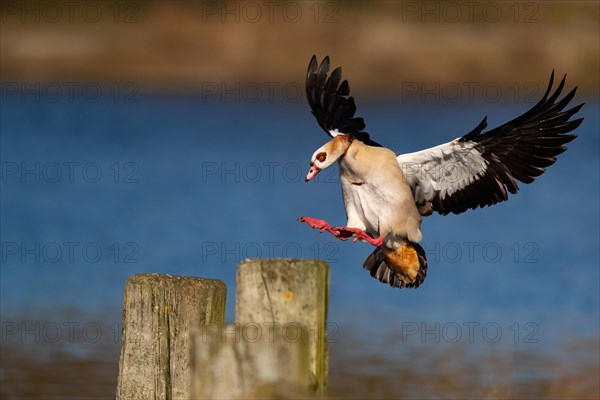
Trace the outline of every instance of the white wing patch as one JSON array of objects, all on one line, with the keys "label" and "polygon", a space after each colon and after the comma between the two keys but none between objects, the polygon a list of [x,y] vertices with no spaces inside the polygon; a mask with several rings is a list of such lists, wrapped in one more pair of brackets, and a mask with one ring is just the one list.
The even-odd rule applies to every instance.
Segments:
[{"label": "white wing patch", "polygon": [[417,204],[421,205],[427,202],[431,202],[437,194],[442,200],[447,197],[473,183],[485,174],[488,164],[479,151],[475,148],[476,144],[472,142],[461,142],[454,140],[447,143],[421,151],[397,156],[398,162],[409,184],[413,190]]},{"label": "white wing patch", "polygon": [[333,137],[335,137],[339,135],[345,135],[345,133],[338,132],[340,131],[336,128],[337,129],[329,130],[330,135]]}]

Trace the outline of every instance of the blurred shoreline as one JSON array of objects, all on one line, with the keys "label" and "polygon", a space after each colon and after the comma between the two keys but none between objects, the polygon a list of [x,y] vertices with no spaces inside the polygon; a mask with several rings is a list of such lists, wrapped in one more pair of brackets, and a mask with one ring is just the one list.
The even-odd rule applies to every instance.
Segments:
[{"label": "blurred shoreline", "polygon": [[0,9],[1,25],[0,45],[2,82],[99,82],[107,84],[135,83],[144,93],[199,93],[223,85],[227,88],[252,84],[303,87],[306,67],[312,54],[331,55],[333,66],[342,65],[354,92],[375,96],[392,96],[415,86],[453,90],[452,85],[494,84],[509,87],[518,83],[531,83],[544,87],[553,68],[558,76],[565,74],[580,87],[580,94],[599,94],[600,15],[598,2],[497,2],[469,3],[443,2],[283,1],[271,6],[269,2],[198,2],[192,1],[76,2],[66,3],[28,1],[4,3]]},{"label": "blurred shoreline", "polygon": [[[467,343],[448,343],[441,347],[398,342],[364,351],[368,343],[346,330],[343,342],[330,344],[329,384],[326,398],[421,398],[425,397],[446,398],[562,398],[595,399],[600,391],[598,355],[599,351],[599,338],[582,339],[565,343],[561,356],[551,355],[539,349],[520,349],[500,350],[492,347],[483,352],[472,353]],[[54,398],[73,399],[78,398],[97,399],[113,397],[116,390],[119,358],[119,344],[104,341],[93,343],[77,335],[71,343],[69,338],[63,338],[56,344],[42,340],[34,343],[34,335],[29,335],[26,341],[2,343],[1,379],[0,392],[1,398],[17,398],[40,399]],[[98,334],[91,329],[87,329],[93,336]],[[81,332],[81,326],[77,326],[76,332]]]}]

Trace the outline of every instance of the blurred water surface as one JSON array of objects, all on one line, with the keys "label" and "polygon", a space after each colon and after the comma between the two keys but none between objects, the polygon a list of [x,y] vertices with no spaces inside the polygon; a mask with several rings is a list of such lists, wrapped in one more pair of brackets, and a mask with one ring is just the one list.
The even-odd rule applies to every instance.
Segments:
[{"label": "blurred water surface", "polygon": [[[371,377],[384,387],[395,379],[389,368],[424,356],[422,368],[440,368],[434,373],[444,375],[443,365],[432,360],[444,354],[458,367],[467,368],[471,356],[480,361],[493,353],[532,354],[561,360],[561,367],[543,361],[521,364],[518,357],[478,370],[481,384],[489,381],[492,395],[507,392],[493,392],[495,376],[519,363],[519,373],[506,378],[509,386],[529,377],[557,378],[575,354],[595,355],[589,363],[597,372],[600,299],[599,248],[599,137],[598,102],[587,104],[580,114],[586,118],[566,153],[533,185],[522,185],[520,193],[503,204],[458,215],[429,217],[423,222],[424,244],[429,260],[429,274],[419,290],[395,290],[372,279],[361,265],[372,249],[368,244],[339,242],[294,220],[301,215],[323,218],[338,226],[346,222],[336,169],[324,171],[316,182],[303,183],[312,152],[328,140],[303,104],[215,104],[196,97],[141,96],[135,104],[102,99],[94,104],[79,98],[51,103],[10,98],[1,104],[2,158],[1,228],[2,240],[1,296],[3,360],[2,370],[3,394],[23,393],[13,378],[19,365],[52,365],[43,354],[68,354],[81,360],[102,353],[104,362],[88,374],[116,367],[121,303],[125,280],[134,273],[151,272],[222,279],[228,286],[227,320],[233,320],[236,264],[246,257],[324,258],[331,266],[329,322],[333,366],[349,358],[357,367],[348,372],[331,371],[332,384],[340,394],[356,376]],[[400,153],[437,145],[468,132],[487,114],[491,128],[518,115],[533,104],[412,104],[362,101],[358,109],[374,139]],[[102,327],[101,340],[93,341],[82,328],[93,322]],[[53,342],[48,327],[49,322],[58,325],[63,335]],[[427,395],[413,386],[400,393],[409,396]],[[76,340],[68,340],[66,323],[74,323]],[[585,350],[576,353],[569,347],[582,343]],[[37,329],[38,335],[23,332]]]}]

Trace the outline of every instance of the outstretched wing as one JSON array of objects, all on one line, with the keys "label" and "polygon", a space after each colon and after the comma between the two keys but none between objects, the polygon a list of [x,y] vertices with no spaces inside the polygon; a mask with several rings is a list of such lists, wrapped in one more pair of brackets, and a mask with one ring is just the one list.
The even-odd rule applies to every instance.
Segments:
[{"label": "outstretched wing", "polygon": [[328,77],[330,62],[327,55],[318,66],[317,57],[313,55],[309,64],[306,79],[306,92],[308,101],[312,111],[322,129],[332,137],[342,134],[349,134],[369,145],[380,146],[371,140],[368,133],[364,132],[365,124],[363,118],[355,118],[356,107],[353,97],[349,97],[350,89],[347,79],[341,82],[341,67],[336,67]]},{"label": "outstretched wing", "polygon": [[566,74],[555,91],[550,95],[554,80],[554,70],[546,91],[542,99],[531,109],[517,118],[485,133],[481,132],[487,127],[486,117],[475,129],[462,137],[442,145],[414,153],[399,155],[397,159],[413,191],[414,197],[421,214],[428,215],[434,210],[443,215],[450,213],[458,214],[467,210],[492,205],[508,199],[508,192],[515,194],[518,190],[517,180],[524,183],[530,183],[556,161],[556,156],[567,150],[563,145],[573,140],[576,136],[566,134],[579,126],[584,118],[568,121],[584,104],[580,104],[566,111],[562,111],[575,95],[576,87],[558,101],[565,82]]}]

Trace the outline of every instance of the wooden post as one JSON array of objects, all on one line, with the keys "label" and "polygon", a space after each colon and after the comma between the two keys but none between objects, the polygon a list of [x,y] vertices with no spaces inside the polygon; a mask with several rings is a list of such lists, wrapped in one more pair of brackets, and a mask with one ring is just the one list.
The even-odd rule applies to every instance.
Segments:
[{"label": "wooden post", "polygon": [[310,335],[306,328],[298,324],[293,329],[259,324],[232,324],[224,326],[204,325],[195,336],[195,367],[197,371],[194,387],[194,399],[286,399],[309,398],[311,394],[310,385],[309,346]]},{"label": "wooden post", "polygon": [[236,322],[242,326],[250,324],[264,324],[283,327],[298,324],[307,328],[310,334],[309,341],[309,359],[311,384],[315,392],[322,393],[326,387],[327,377],[328,353],[326,343],[326,325],[329,279],[329,267],[325,262],[308,260],[272,259],[264,260],[255,259],[242,261],[237,272],[236,307]]},{"label": "wooden post", "polygon": [[125,288],[117,395],[117,400],[158,399],[183,399],[192,398],[192,341],[191,332],[198,327],[208,323],[224,323],[226,288],[222,281],[188,277],[152,274],[133,275],[128,281]]}]

